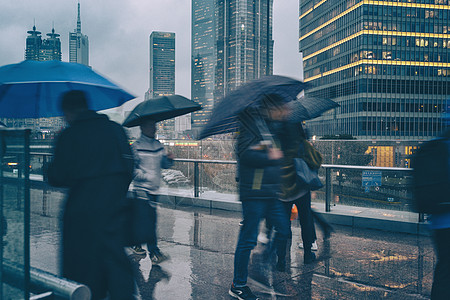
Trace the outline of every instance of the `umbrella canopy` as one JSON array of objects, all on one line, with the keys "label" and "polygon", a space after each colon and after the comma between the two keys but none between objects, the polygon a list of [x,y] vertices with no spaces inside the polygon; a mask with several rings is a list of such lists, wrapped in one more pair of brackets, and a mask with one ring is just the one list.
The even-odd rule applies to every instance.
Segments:
[{"label": "umbrella canopy", "polygon": [[289,103],[290,109],[290,115],[287,121],[294,122],[299,122],[313,119],[320,116],[325,112],[331,109],[335,108],[340,105],[336,102],[326,98],[322,98],[312,97],[306,95]]},{"label": "umbrella canopy", "polygon": [[298,94],[308,86],[306,83],[284,76],[273,75],[268,76],[252,81],[241,86],[236,90],[231,92],[226,96],[215,106],[209,122],[205,126],[200,134],[200,139],[213,135],[234,132],[238,131],[238,120],[237,115],[247,107],[255,107],[260,104],[263,95],[276,94],[280,96],[287,102],[295,100]]},{"label": "umbrella canopy", "polygon": [[157,122],[160,121],[172,118],[202,109],[200,105],[180,95],[170,95],[168,96],[163,96],[147,100],[137,105],[123,123],[123,126],[130,127],[139,126],[144,119],[151,119]]},{"label": "umbrella canopy", "polygon": [[27,60],[20,63],[8,65],[0,67],[0,117],[9,118],[31,118],[52,117],[61,116],[62,112],[60,109],[60,97],[62,93],[72,90],[81,90],[85,92],[89,100],[90,109],[97,110],[102,110],[116,107],[135,97],[100,75],[87,66],[75,63],[71,63],[58,61],[37,61]]}]

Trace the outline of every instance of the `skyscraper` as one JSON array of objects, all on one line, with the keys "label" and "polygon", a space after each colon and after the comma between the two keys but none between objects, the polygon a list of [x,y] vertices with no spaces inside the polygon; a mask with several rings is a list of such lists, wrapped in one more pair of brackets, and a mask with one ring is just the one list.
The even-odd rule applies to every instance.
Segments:
[{"label": "skyscraper", "polygon": [[244,83],[273,73],[273,51],[272,28],[272,20],[273,0],[255,0],[251,1],[243,0],[215,0],[216,18],[216,49],[215,92],[214,99],[220,99],[228,92],[235,89]]},{"label": "skyscraper", "polygon": [[[149,89],[145,95],[146,100],[162,96],[175,94],[175,33],[167,32],[161,32],[153,31],[150,36],[150,44]],[[161,136],[172,137],[175,129],[175,121],[172,119],[158,123],[158,130]]]},{"label": "skyscraper", "polygon": [[314,96],[330,97],[342,105],[334,111],[308,123],[311,133],[320,136],[328,134],[350,134],[359,138],[398,139],[410,140],[425,139],[436,136],[442,131],[442,115],[446,98],[450,96],[450,63],[449,4],[447,0],[426,0],[372,1],[342,0],[312,1],[300,2],[300,49],[303,53],[305,80],[314,86],[307,93]]},{"label": "skyscraper", "polygon": [[43,40],[41,45],[40,54],[40,60],[44,61],[49,60],[56,60],[61,61],[61,42],[59,37],[60,35],[55,33],[54,27],[51,33],[47,34],[48,38]]},{"label": "skyscraper", "polygon": [[153,31],[150,36],[150,71],[149,69],[150,76],[149,89],[146,95],[146,99],[154,98],[158,96],[169,95],[173,95],[175,92],[175,33]]},{"label": "skyscraper", "polygon": [[192,113],[192,125],[195,127],[200,127],[206,123],[211,113],[214,104],[215,62],[215,5],[214,7],[215,0],[192,0],[192,30],[191,53],[192,57],[191,66],[191,99],[202,106],[202,110]]},{"label": "skyscraper", "polygon": [[44,61],[53,60],[57,60],[61,61],[61,43],[59,37],[60,35],[55,33],[54,27],[52,30],[52,32],[47,34],[48,38],[43,40],[42,41],[41,32],[37,31],[35,26],[33,26],[33,30],[27,32],[29,35],[26,40],[25,60],[29,60]]},{"label": "skyscraper", "polygon": [[25,60],[34,60],[38,61],[39,59],[39,53],[42,42],[41,36],[41,32],[37,31],[36,30],[36,26],[33,26],[33,30],[26,32],[30,35],[26,38],[26,41]]},{"label": "skyscraper", "polygon": [[80,3],[78,3],[78,8],[77,27],[73,32],[69,33],[69,62],[80,63],[89,66],[89,43],[88,36],[81,33],[81,26],[80,7]]}]

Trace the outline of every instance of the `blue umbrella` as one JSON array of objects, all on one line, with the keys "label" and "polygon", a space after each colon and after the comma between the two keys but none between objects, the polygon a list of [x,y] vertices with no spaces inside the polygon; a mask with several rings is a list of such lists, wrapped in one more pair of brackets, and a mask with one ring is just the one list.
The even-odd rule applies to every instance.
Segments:
[{"label": "blue umbrella", "polygon": [[61,94],[71,90],[82,90],[88,95],[90,109],[95,110],[102,110],[116,107],[135,97],[100,75],[93,71],[90,67],[75,63],[70,63],[58,61],[35,61],[27,60],[20,63],[8,65],[0,67],[0,117],[5,118],[31,118],[52,117],[61,116],[62,112],[59,105]]},{"label": "blue umbrella", "polygon": [[218,134],[229,133],[238,131],[238,114],[248,107],[257,107],[264,95],[275,94],[280,96],[287,102],[295,100],[298,94],[308,86],[306,83],[284,76],[273,75],[263,77],[240,86],[237,90],[231,92],[226,96],[215,106],[210,119],[202,130],[199,138],[202,139],[212,135]]}]

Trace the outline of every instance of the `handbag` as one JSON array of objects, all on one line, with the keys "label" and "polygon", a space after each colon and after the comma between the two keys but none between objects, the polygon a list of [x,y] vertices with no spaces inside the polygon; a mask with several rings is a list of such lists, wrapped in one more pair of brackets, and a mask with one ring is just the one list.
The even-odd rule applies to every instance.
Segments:
[{"label": "handbag", "polygon": [[297,180],[301,182],[299,184],[308,186],[311,190],[315,190],[319,189],[323,187],[323,185],[319,178],[318,173],[318,169],[311,169],[308,165],[303,158],[294,158],[294,162],[297,175]]},{"label": "handbag", "polygon": [[152,227],[155,225],[152,222],[151,214],[154,213],[154,209],[151,205],[148,200],[137,197],[134,192],[134,197],[127,197],[128,206],[125,229],[125,240],[126,246],[135,246],[143,244],[141,243],[146,243],[151,240],[152,236]]}]

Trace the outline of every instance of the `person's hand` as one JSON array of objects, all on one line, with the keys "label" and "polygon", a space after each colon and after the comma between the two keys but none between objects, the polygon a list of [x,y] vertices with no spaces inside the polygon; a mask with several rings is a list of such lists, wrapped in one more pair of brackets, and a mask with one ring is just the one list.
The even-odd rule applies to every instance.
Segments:
[{"label": "person's hand", "polygon": [[167,156],[168,159],[174,159],[174,157],[173,153],[168,153]]},{"label": "person's hand", "polygon": [[268,156],[270,160],[277,160],[283,158],[283,152],[280,150],[276,148],[269,148],[268,151]]}]

